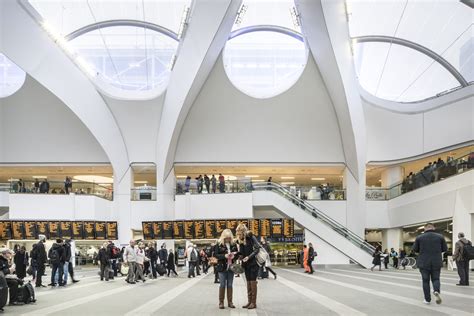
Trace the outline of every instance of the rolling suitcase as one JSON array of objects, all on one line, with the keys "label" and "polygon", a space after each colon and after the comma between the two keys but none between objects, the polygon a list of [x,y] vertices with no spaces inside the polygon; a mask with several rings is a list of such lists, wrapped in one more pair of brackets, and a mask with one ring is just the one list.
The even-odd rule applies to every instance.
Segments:
[{"label": "rolling suitcase", "polygon": [[3,307],[6,305],[8,298],[8,286],[5,278],[3,274],[4,273],[0,273],[0,310],[3,311]]}]

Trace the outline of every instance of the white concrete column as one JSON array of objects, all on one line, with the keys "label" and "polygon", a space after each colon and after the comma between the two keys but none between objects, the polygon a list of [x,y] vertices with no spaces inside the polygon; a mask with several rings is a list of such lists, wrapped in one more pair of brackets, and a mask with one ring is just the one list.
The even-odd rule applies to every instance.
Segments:
[{"label": "white concrete column", "polygon": [[348,168],[345,168],[343,176],[343,185],[346,191],[346,214],[347,228],[360,236],[364,238],[365,234],[366,218],[366,201],[365,196],[366,184],[365,177],[360,177],[358,182]]},{"label": "white concrete column", "polygon": [[[175,198],[176,180],[174,171],[173,167],[166,176],[166,178],[162,178],[163,174],[161,170],[157,170],[157,195],[158,207],[156,216],[156,220],[172,220],[176,219],[175,214]],[[158,166],[157,169],[162,168],[162,166]]]},{"label": "white concrete column", "polygon": [[391,228],[382,231],[382,246],[383,250],[387,248],[390,252],[390,248],[394,248],[398,253],[399,248],[403,248],[403,229],[401,228]]},{"label": "white concrete column", "polygon": [[388,168],[381,173],[381,185],[386,188],[399,183],[403,180],[404,176],[404,169],[400,166],[394,166],[396,167],[392,167]]},{"label": "white concrete column", "polygon": [[[468,186],[457,191],[456,194],[456,198],[453,216],[453,220],[452,233],[453,238],[452,242],[453,252],[455,244],[458,239],[458,233],[463,232],[466,238],[470,240],[474,240],[474,198],[472,192],[472,187]],[[474,267],[474,263],[472,259],[470,263],[471,268]]]},{"label": "white concrete column", "polygon": [[128,169],[125,174],[119,175],[114,172],[114,198],[112,210],[112,218],[118,221],[118,236],[120,244],[128,244],[132,236],[131,224],[133,215],[131,211],[131,198],[132,178],[132,174],[131,169]]}]

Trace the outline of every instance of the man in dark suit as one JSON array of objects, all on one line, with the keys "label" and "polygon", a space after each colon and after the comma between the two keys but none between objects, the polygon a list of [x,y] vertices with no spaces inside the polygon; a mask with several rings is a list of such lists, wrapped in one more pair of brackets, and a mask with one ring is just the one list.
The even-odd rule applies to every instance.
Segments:
[{"label": "man in dark suit", "polygon": [[413,251],[419,253],[417,260],[417,265],[422,276],[424,299],[424,304],[430,304],[431,300],[430,289],[430,278],[433,285],[434,292],[433,293],[436,299],[436,304],[441,304],[442,300],[440,294],[440,273],[442,265],[442,253],[447,251],[447,245],[443,236],[435,232],[435,226],[431,223],[427,223],[424,228],[424,233],[417,237],[413,246]]}]

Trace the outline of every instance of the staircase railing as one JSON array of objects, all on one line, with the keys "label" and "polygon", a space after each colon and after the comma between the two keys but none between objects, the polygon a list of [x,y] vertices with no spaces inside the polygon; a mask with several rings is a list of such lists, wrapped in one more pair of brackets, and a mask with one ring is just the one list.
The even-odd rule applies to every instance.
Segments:
[{"label": "staircase railing", "polygon": [[257,183],[253,184],[253,190],[269,190],[277,193],[314,217],[330,227],[336,232],[351,242],[371,255],[375,252],[375,248],[358,235],[348,229],[344,226],[325,214],[314,206],[297,196],[281,185],[271,182],[273,183]]}]

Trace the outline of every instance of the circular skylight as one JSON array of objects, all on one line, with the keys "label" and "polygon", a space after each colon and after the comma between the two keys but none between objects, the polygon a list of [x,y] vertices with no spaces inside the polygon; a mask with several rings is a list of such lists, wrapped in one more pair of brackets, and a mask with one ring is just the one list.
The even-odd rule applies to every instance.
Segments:
[{"label": "circular skylight", "polygon": [[228,41],[224,49],[223,58],[224,67],[228,77],[234,86],[245,94],[257,98],[269,98],[282,93],[290,88],[298,80],[305,68],[308,56],[308,52],[304,41],[289,34],[270,31],[254,31],[235,36]]},{"label": "circular skylight", "polygon": [[10,60],[4,55],[0,53],[0,98],[8,97],[13,94],[21,88],[24,83],[26,78],[26,74],[23,70]]}]

